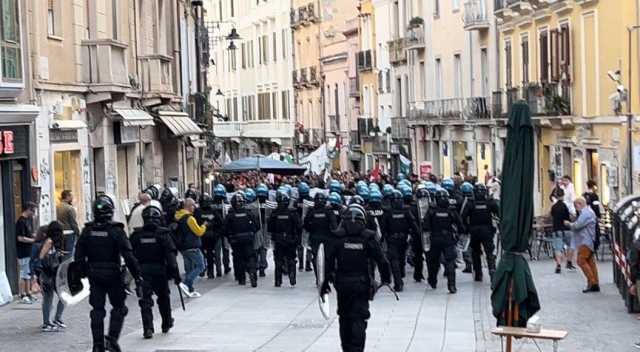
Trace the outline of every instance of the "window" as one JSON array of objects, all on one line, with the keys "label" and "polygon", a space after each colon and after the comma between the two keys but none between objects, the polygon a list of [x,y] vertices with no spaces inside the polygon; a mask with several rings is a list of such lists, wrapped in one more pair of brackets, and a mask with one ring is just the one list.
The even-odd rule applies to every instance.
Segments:
[{"label": "window", "polygon": [[434,3],[434,15],[435,17],[439,17],[440,11],[439,0],[435,0]]},{"label": "window", "polygon": [[118,26],[119,20],[118,22],[119,7],[118,5],[119,1],[117,0],[113,0],[111,1],[112,5],[112,38],[114,39],[118,39]]},{"label": "window", "polygon": [[22,62],[20,40],[20,34],[18,6],[18,0],[3,0],[0,2],[2,17],[1,15],[2,27],[2,42],[0,42],[2,59],[2,76],[5,81],[22,81]]},{"label": "window", "polygon": [[273,62],[276,62],[277,60],[277,45],[276,32],[274,32],[272,33],[273,49]]},{"label": "window", "polygon": [[229,63],[230,71],[234,71],[237,69],[236,60],[236,50],[228,50],[229,56]]},{"label": "window", "polygon": [[249,52],[248,67],[252,67],[251,68],[255,67],[254,54],[254,42],[252,39],[249,43]]},{"label": "window", "polygon": [[223,0],[219,0],[218,2],[219,8],[218,7],[219,13],[218,21],[219,20],[220,22],[223,18],[223,3],[222,5]]},{"label": "window", "polygon": [[487,48],[482,48],[481,51],[481,80],[482,78],[481,86],[482,94],[483,98],[488,96],[489,84],[489,72],[488,74],[489,69],[488,56]]},{"label": "window", "polygon": [[235,97],[233,99],[233,121],[238,121],[239,114],[238,113],[238,99],[239,98]]},{"label": "window", "polygon": [[383,71],[379,71],[378,74],[378,91],[379,93],[383,93],[384,87],[384,73]]},{"label": "window", "polygon": [[340,120],[339,115],[340,117],[339,102],[339,89],[337,84],[335,85],[334,96],[335,112],[336,128],[336,132],[340,132]]},{"label": "window", "polygon": [[268,60],[268,37],[267,35],[263,35],[262,37],[263,61],[262,59],[263,64],[267,64]]},{"label": "window", "polygon": [[229,0],[230,6],[230,17],[235,17],[235,13],[234,0]]},{"label": "window", "polygon": [[505,43],[505,82],[507,87],[510,88],[513,86],[512,77],[512,51],[511,40],[506,40]]},{"label": "window", "polygon": [[460,0],[452,0],[452,7],[454,11],[459,10],[460,6]]},{"label": "window", "polygon": [[[60,21],[61,9],[61,5],[60,0],[47,0],[47,33],[49,36],[62,37],[62,22]],[[3,5],[15,1],[7,0],[2,0]],[[12,4],[16,9],[16,13],[18,4]]]},{"label": "window", "polygon": [[386,91],[387,93],[391,93],[391,71],[392,70],[388,69],[386,71]]},{"label": "window", "polygon": [[461,57],[459,54],[455,54],[457,55],[454,55],[454,96],[458,98],[462,98],[462,68]]},{"label": "window", "polygon": [[286,37],[286,29],[283,29],[282,32],[282,37],[281,41],[282,45],[282,53],[283,59],[286,59],[287,55],[287,47],[286,43],[288,43]]},{"label": "window", "polygon": [[435,61],[435,94],[437,99],[442,98],[443,92],[442,71],[442,65],[441,60],[442,59],[438,58]]},{"label": "window", "polygon": [[426,91],[426,78],[425,63],[426,62],[422,61],[419,64],[419,73],[420,91],[419,96],[420,100],[424,100],[425,99]]},{"label": "window", "polygon": [[281,99],[282,115],[282,119],[285,120],[289,120],[290,118],[290,113],[289,111],[290,107],[289,96],[289,92],[285,90],[281,92]]},{"label": "window", "polygon": [[556,28],[550,31],[550,79],[553,81],[558,81],[560,75],[559,54],[560,50],[559,39],[559,32]]},{"label": "window", "polygon": [[549,42],[549,33],[545,30],[540,32],[539,38],[540,52],[540,78],[541,82],[548,82],[549,78],[549,50],[548,46]]},{"label": "window", "polygon": [[559,40],[560,48],[559,56],[560,74],[560,78],[564,80],[570,80],[571,49],[570,29],[568,23],[563,23],[560,28]]},{"label": "window", "polygon": [[277,107],[278,95],[276,91],[272,92],[272,107],[271,112],[272,110],[272,114],[271,118],[273,119],[277,119]]},{"label": "window", "polygon": [[270,93],[259,93],[258,96],[258,119],[262,120],[266,120],[270,119],[271,115],[271,111],[270,104],[271,97]]},{"label": "window", "polygon": [[241,65],[242,69],[245,69],[247,67],[246,64],[246,43],[242,43],[241,46]]},{"label": "window", "polygon": [[263,62],[262,47],[262,42],[261,38],[258,38],[258,47],[259,54],[258,56],[259,60],[259,64],[260,66]]},{"label": "window", "polygon": [[522,82],[525,86],[529,81],[529,40],[527,34],[521,38],[521,47],[522,73]]}]

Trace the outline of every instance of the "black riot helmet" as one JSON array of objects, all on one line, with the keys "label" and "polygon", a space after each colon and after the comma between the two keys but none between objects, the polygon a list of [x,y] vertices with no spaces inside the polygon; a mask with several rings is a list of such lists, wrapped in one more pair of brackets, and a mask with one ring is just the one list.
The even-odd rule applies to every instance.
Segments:
[{"label": "black riot helmet", "polygon": [[356,204],[357,204],[364,207],[365,206],[365,202],[363,198],[359,195],[354,195],[356,196],[351,197],[349,204],[349,205]]},{"label": "black riot helmet", "polygon": [[487,187],[482,183],[476,183],[475,187],[474,188],[474,195],[476,200],[482,201],[486,200],[488,191],[487,192]]},{"label": "black riot helmet", "polygon": [[314,197],[314,207],[319,209],[322,208],[326,207],[327,200],[327,196],[322,192],[317,192]]},{"label": "black riot helmet", "polygon": [[200,207],[203,208],[207,208],[212,206],[213,204],[213,199],[208,193],[204,193],[200,196],[199,203]]},{"label": "black riot helmet", "polygon": [[198,197],[196,191],[190,188],[185,193],[184,197],[185,199],[190,198],[195,201],[199,198]]},{"label": "black riot helmet", "polygon": [[342,223],[345,230],[348,235],[358,235],[365,229],[366,219],[366,212],[364,208],[360,205],[356,204],[352,204],[342,213]]},{"label": "black riot helmet", "polygon": [[145,226],[149,225],[162,226],[163,222],[163,214],[161,210],[157,207],[153,205],[149,205],[143,209],[142,214],[143,221]]},{"label": "black riot helmet", "polygon": [[286,193],[282,191],[278,191],[276,194],[276,199],[277,205],[279,209],[287,209],[289,206],[290,202],[290,198],[287,193]]},{"label": "black riot helmet", "polygon": [[403,197],[401,192],[397,190],[394,190],[391,196],[391,204],[393,208],[394,209],[399,210],[403,208],[404,206],[404,202]]},{"label": "black riot helmet", "polygon": [[438,189],[440,190],[436,191],[435,198],[436,203],[438,207],[444,209],[448,209],[449,207],[449,194],[446,190],[442,189]]},{"label": "black riot helmet", "polygon": [[114,214],[115,206],[113,200],[108,196],[104,194],[100,194],[102,195],[98,195],[93,205],[94,220],[99,223],[106,222],[110,221]]},{"label": "black riot helmet", "polygon": [[167,187],[165,187],[162,192],[159,200],[163,206],[170,204],[175,197],[175,196],[171,190]]},{"label": "black riot helmet", "polygon": [[233,209],[237,211],[242,209],[244,207],[245,203],[245,197],[243,193],[241,192],[236,192],[233,196],[231,200],[231,204]]}]

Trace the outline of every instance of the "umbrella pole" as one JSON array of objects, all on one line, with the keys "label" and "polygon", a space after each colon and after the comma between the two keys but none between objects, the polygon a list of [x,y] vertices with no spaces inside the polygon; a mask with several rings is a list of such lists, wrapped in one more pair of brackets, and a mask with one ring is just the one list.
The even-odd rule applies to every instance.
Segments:
[{"label": "umbrella pole", "polygon": [[[514,302],[513,295],[513,280],[512,278],[509,285],[508,295],[508,299],[507,322],[507,326],[513,327],[515,322],[519,319],[519,306]],[[512,336],[507,336],[506,347],[506,352],[512,352]]]}]

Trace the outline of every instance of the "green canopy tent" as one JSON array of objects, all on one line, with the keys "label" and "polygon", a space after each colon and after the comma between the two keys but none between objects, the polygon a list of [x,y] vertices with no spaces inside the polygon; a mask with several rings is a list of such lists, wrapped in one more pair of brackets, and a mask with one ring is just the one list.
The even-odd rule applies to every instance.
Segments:
[{"label": "green canopy tent", "polygon": [[508,123],[508,132],[503,165],[502,181],[501,216],[500,230],[502,246],[502,255],[492,282],[492,301],[493,313],[497,320],[498,326],[526,327],[528,319],[540,310],[540,306],[533,278],[525,254],[529,245],[529,240],[532,233],[533,215],[534,157],[534,133],[528,105],[521,101],[513,106]]}]

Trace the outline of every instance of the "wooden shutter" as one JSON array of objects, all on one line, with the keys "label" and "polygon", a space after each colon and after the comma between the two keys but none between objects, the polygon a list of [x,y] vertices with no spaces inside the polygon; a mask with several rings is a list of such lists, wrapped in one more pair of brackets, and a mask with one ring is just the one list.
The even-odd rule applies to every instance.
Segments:
[{"label": "wooden shutter", "polygon": [[522,83],[526,85],[529,81],[529,48],[528,37],[522,37],[521,49],[522,61]]},{"label": "wooden shutter", "polygon": [[551,81],[558,81],[560,77],[560,35],[559,30],[555,29],[550,31],[551,47],[550,58],[551,56]]},{"label": "wooden shutter", "polygon": [[570,29],[568,24],[563,24],[560,31],[561,43],[560,75],[561,77],[564,72],[566,81],[570,81],[571,50]]},{"label": "wooden shutter", "polygon": [[548,82],[549,78],[549,46],[548,48],[549,40],[549,36],[547,31],[540,32],[539,42],[540,40],[540,78],[541,82]]}]

